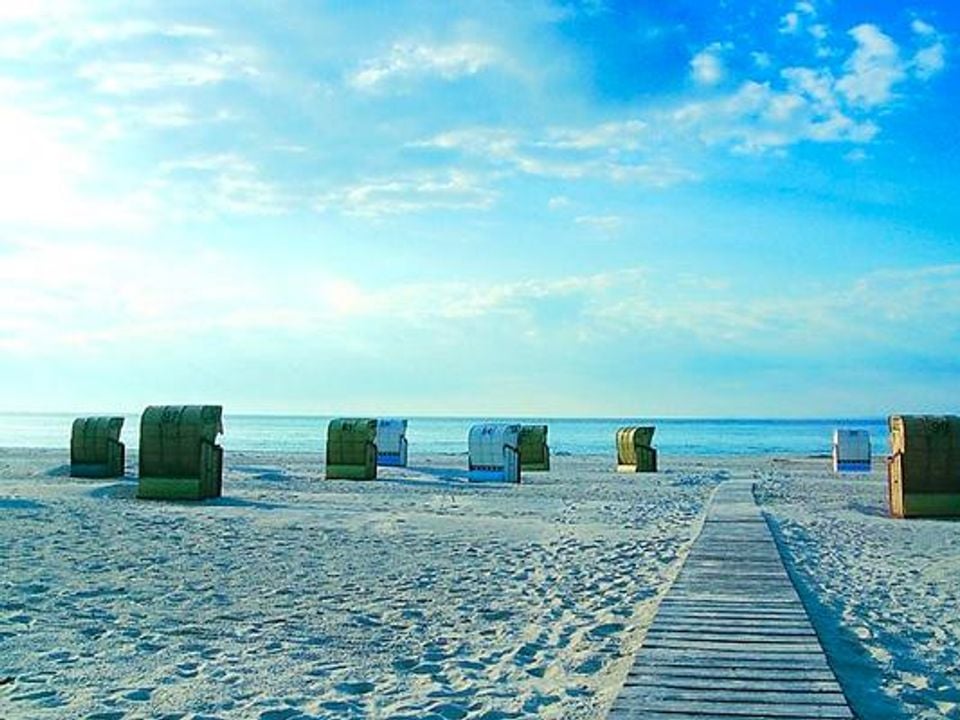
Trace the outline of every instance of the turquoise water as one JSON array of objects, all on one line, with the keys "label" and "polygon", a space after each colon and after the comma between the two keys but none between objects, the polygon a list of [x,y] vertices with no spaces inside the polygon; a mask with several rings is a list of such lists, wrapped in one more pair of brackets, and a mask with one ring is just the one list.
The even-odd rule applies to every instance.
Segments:
[{"label": "turquoise water", "polygon": [[[549,425],[549,442],[553,451],[577,454],[611,453],[616,428],[626,424],[655,424],[657,429],[653,444],[664,454],[703,455],[714,456],[768,454],[811,455],[829,453],[833,430],[838,426],[869,430],[874,453],[887,453],[887,432],[885,419],[820,419],[798,420],[756,419],[659,419],[654,418],[586,419],[525,418],[516,422],[544,423]],[[279,416],[225,415],[223,445],[229,450],[296,452],[319,452],[323,449],[328,416]],[[0,414],[0,447],[68,448],[72,414]],[[503,418],[413,418],[409,418],[408,435],[411,453],[465,453],[468,429],[473,423]],[[131,449],[136,447],[139,417],[131,414],[126,421],[122,437]]]}]

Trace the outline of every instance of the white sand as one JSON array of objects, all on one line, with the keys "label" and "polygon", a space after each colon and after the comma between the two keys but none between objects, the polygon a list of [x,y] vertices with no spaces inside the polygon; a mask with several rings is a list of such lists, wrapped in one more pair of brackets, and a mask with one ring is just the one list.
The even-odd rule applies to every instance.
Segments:
[{"label": "white sand", "polygon": [[898,520],[887,517],[885,467],[875,459],[872,475],[834,476],[827,460],[759,463],[756,475],[763,478],[755,493],[771,512],[801,582],[816,607],[815,622],[823,635],[849,696],[864,718],[960,718],[960,522],[937,520]]},{"label": "white sand", "polygon": [[65,478],[66,453],[0,449],[0,718],[228,717],[233,718],[600,718],[617,692],[650,619],[700,523],[704,502],[723,475],[714,463],[674,462],[659,476],[613,474],[609,458],[554,457],[555,471],[528,475],[523,486],[471,485],[462,482],[463,456],[411,457],[416,470],[385,469],[382,482],[323,481],[320,455],[229,454],[223,499],[198,505],[136,501],[134,480],[103,482]]}]

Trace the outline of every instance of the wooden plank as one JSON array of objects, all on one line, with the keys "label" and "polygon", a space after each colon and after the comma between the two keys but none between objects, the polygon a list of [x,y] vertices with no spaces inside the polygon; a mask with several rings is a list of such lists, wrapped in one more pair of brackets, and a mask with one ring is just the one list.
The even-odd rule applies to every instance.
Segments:
[{"label": "wooden plank", "polygon": [[638,698],[623,697],[618,699],[614,706],[620,705],[626,713],[622,715],[613,715],[609,717],[636,717],[648,720],[657,713],[662,713],[662,717],[690,716],[700,718],[746,718],[772,720],[808,720],[812,718],[831,718],[835,720],[850,720],[854,715],[846,705],[814,705],[775,703],[753,703],[746,701],[737,701],[729,702],[723,699],[712,702],[700,701],[642,700]]},{"label": "wooden plank", "polygon": [[786,687],[797,684],[809,683],[812,687],[822,683],[835,688],[833,673],[828,669],[812,670],[772,668],[765,668],[761,677],[755,668],[727,668],[721,667],[711,668],[680,666],[647,666],[640,665],[633,667],[624,684],[628,685],[654,677],[659,682],[668,683],[672,682],[701,683],[715,687],[719,684],[734,686],[743,683],[764,685],[768,684]]},{"label": "wooden plank", "polygon": [[622,696],[634,702],[641,702],[647,706],[661,703],[682,702],[692,704],[749,704],[754,705],[767,704],[805,706],[839,706],[845,709],[849,709],[842,693],[835,686],[829,691],[810,692],[807,688],[787,692],[782,689],[766,690],[751,688],[690,688],[686,689],[668,688],[656,684],[627,686]]},{"label": "wooden plank", "polygon": [[718,488],[700,533],[674,583],[664,599],[627,676],[625,684],[607,717],[619,720],[669,718],[673,720],[717,718],[767,718],[781,720],[811,718],[854,718],[787,572],[769,530],[753,498],[751,483],[731,481]]}]

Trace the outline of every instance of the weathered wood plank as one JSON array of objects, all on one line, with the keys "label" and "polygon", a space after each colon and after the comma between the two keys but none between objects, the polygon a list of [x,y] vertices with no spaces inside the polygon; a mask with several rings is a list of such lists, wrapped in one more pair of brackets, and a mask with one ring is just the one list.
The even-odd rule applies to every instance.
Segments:
[{"label": "weathered wood plank", "polygon": [[616,720],[669,718],[673,720],[717,718],[766,718],[777,720],[854,717],[786,570],[769,530],[753,498],[750,482],[728,482],[718,489],[702,529],[670,591],[663,600],[608,717]]}]

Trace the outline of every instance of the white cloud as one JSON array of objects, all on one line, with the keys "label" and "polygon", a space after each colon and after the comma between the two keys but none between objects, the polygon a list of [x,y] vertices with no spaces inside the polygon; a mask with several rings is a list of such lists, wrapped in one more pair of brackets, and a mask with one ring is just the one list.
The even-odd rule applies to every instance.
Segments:
[{"label": "white cloud", "polygon": [[850,151],[844,155],[844,159],[852,163],[860,163],[866,161],[870,157],[863,148],[858,147]]},{"label": "white cloud", "polygon": [[168,179],[157,184],[167,193],[169,206],[177,208],[177,214],[188,216],[192,214],[202,216],[212,213],[244,215],[283,215],[301,199],[293,197],[276,183],[264,179],[262,172],[251,160],[234,153],[217,154],[197,156],[180,160],[161,163],[160,171]]},{"label": "white cloud", "polygon": [[919,19],[914,19],[911,25],[912,30],[919,39],[928,43],[923,47],[917,50],[912,59],[912,70],[915,76],[922,80],[928,79],[945,68],[946,62],[946,46],[944,40],[933,26]]},{"label": "white cloud", "polygon": [[412,43],[396,43],[388,55],[365,62],[363,67],[349,77],[349,83],[356,89],[369,91],[393,89],[396,83],[414,78],[437,77],[449,81],[465,76],[474,75],[498,62],[499,52],[493,47],[485,44],[464,42],[446,45],[428,45]]},{"label": "white cloud", "polygon": [[548,202],[548,208],[551,210],[559,210],[570,206],[571,202],[570,198],[560,195],[562,196],[555,196],[550,198]]},{"label": "white cloud", "polygon": [[624,218],[614,215],[586,215],[577,217],[573,220],[576,224],[585,226],[591,229],[608,235],[613,234],[621,230],[624,224]]},{"label": "white cloud", "polygon": [[751,53],[751,57],[753,60],[756,67],[762,69],[766,69],[772,66],[772,58],[767,52],[755,51]]},{"label": "white cloud", "polygon": [[244,77],[249,78],[259,76],[259,70],[242,57],[225,52],[205,51],[191,61],[157,62],[129,61],[98,61],[85,64],[78,69],[78,76],[90,82],[97,91],[113,95],[128,95],[171,88],[199,87],[219,84],[229,79]]},{"label": "white cloud", "polygon": [[[95,49],[150,37],[178,40],[207,40],[216,36],[217,32],[212,28],[204,26],[174,23],[164,24],[146,20],[128,19],[105,22],[88,22],[61,12],[52,12],[46,17],[39,14],[27,13],[18,19],[32,23],[17,25],[14,31],[4,34],[0,25],[0,57],[25,60],[54,49],[61,53],[64,45],[70,46],[73,50]],[[4,5],[17,5],[16,0]]]},{"label": "white cloud", "polygon": [[664,187],[697,178],[696,174],[652,152],[644,153],[644,145],[655,140],[647,141],[648,122],[631,119],[577,128],[549,128],[542,134],[529,137],[517,131],[483,128],[476,128],[446,132],[424,141],[412,143],[411,147],[439,149],[459,152],[498,166],[529,175],[569,180],[602,179],[615,182],[636,183],[654,187]]},{"label": "white cloud", "polygon": [[46,21],[52,18],[73,14],[78,4],[76,0],[11,0],[7,2],[0,3],[0,22]]},{"label": "white cloud", "polygon": [[725,50],[725,46],[719,43],[713,43],[695,55],[690,62],[691,74],[695,82],[701,85],[711,86],[722,82],[726,74],[726,68],[721,53]]},{"label": "white cloud", "polygon": [[781,19],[779,31],[783,34],[795,34],[799,31],[800,21],[799,14],[796,12],[787,12]]},{"label": "white cloud", "polygon": [[857,47],[844,66],[846,74],[837,81],[837,88],[851,104],[869,108],[888,103],[893,97],[893,87],[904,79],[906,75],[900,56],[899,48],[893,40],[873,24],[862,24],[853,28],[849,33],[857,43]]},{"label": "white cloud", "polygon": [[540,141],[540,145],[561,149],[583,150],[602,149],[619,152],[636,150],[640,148],[648,127],[646,122],[640,120],[633,119],[623,121],[609,122],[586,128],[548,128],[545,140]]},{"label": "white cloud", "polygon": [[935,44],[917,51],[913,58],[913,68],[916,75],[921,79],[927,79],[944,69],[946,63],[945,59],[946,51],[944,44],[941,42],[936,42]]},{"label": "white cloud", "polygon": [[396,214],[414,213],[430,210],[485,210],[491,208],[497,197],[497,193],[481,184],[481,179],[474,175],[458,171],[443,174],[426,173],[365,181],[326,194],[317,200],[316,209],[322,212],[337,210],[346,214],[372,217]]},{"label": "white cloud", "polygon": [[800,31],[803,21],[807,18],[815,18],[817,13],[816,9],[812,3],[801,0],[795,4],[792,10],[781,17],[779,31],[783,34],[796,34]]},{"label": "white cloud", "polygon": [[879,130],[871,121],[854,119],[843,112],[836,101],[832,77],[828,72],[801,68],[788,68],[781,73],[787,87],[775,90],[770,83],[745,82],[731,95],[707,102],[689,103],[676,109],[669,118],[679,130],[696,133],[706,145],[729,144],[735,151],[753,153],[789,146],[803,141],[824,142],[868,142]]}]

